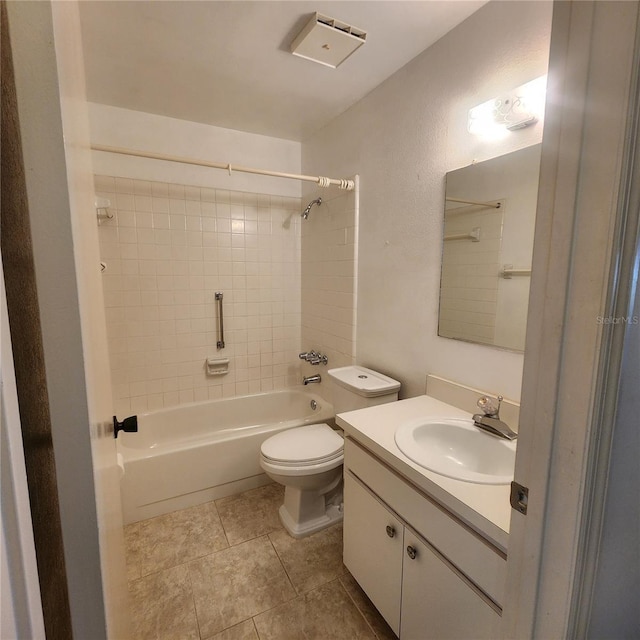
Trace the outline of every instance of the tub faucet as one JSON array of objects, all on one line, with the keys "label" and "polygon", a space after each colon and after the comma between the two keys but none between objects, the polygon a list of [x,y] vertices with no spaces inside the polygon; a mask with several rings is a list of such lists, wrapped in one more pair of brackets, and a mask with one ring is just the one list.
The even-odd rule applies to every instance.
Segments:
[{"label": "tub faucet", "polygon": [[484,412],[473,415],[474,424],[479,428],[491,434],[511,441],[517,439],[517,434],[505,423],[500,419],[499,414],[500,407],[503,397],[497,396],[498,403],[497,408],[493,403],[492,399],[486,396],[481,396],[477,402],[477,406]]},{"label": "tub faucet", "polygon": [[321,382],[321,378],[320,374],[316,374],[316,375],[305,377],[303,379],[303,385],[307,385],[311,383],[319,383]]}]

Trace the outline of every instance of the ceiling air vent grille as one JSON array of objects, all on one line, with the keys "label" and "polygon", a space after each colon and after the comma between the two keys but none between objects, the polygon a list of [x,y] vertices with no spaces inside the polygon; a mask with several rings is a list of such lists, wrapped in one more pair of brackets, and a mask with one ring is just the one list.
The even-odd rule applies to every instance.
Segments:
[{"label": "ceiling air vent grille", "polygon": [[336,68],[354,52],[365,43],[367,35],[363,30],[319,13],[315,13],[300,33],[291,44],[291,51],[294,55],[314,61],[329,67]]}]

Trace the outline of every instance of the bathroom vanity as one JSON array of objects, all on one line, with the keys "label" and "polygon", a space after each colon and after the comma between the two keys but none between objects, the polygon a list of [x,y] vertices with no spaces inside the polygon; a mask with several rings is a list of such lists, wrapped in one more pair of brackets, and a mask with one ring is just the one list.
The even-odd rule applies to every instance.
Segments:
[{"label": "bathroom vanity", "polygon": [[510,512],[508,484],[481,484],[461,481],[434,473],[412,462],[396,445],[394,435],[399,426],[415,419],[469,419],[469,414],[428,396],[422,396],[390,404],[337,415],[337,423],[345,430],[344,563],[401,640],[499,638],[506,571],[506,558]]}]

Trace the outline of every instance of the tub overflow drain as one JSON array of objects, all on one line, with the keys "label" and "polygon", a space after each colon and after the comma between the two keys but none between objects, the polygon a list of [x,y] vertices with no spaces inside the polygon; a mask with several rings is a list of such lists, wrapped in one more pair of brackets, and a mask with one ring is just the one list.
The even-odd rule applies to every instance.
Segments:
[{"label": "tub overflow drain", "polygon": [[366,379],[369,377],[366,375],[359,375],[358,378],[361,379]]}]

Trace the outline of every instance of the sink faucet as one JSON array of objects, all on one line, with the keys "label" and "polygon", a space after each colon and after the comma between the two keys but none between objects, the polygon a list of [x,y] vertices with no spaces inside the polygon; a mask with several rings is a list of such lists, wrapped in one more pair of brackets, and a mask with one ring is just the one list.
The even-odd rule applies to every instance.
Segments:
[{"label": "sink faucet", "polygon": [[307,385],[311,383],[319,383],[321,382],[321,378],[320,374],[316,374],[316,375],[305,377],[303,379],[303,385]]},{"label": "sink faucet", "polygon": [[503,396],[497,396],[498,405],[496,406],[491,398],[482,395],[477,402],[477,406],[484,412],[473,415],[474,424],[479,428],[491,434],[511,441],[517,439],[517,434],[505,423],[500,419],[499,412]]}]

